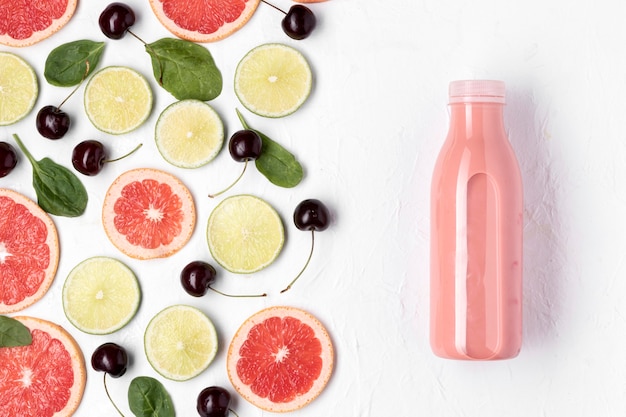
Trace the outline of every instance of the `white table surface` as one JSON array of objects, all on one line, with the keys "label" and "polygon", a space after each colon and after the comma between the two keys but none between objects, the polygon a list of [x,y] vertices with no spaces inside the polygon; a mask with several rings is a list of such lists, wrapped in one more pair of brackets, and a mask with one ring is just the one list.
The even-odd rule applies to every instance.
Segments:
[{"label": "white table surface", "polygon": [[[220,113],[230,133],[240,128],[234,108],[243,109],[233,93],[232,80],[237,61],[251,48],[265,42],[282,42],[299,48],[312,63],[316,85],[307,103],[297,113],[282,119],[265,119],[243,111],[249,124],[269,135],[296,154],[307,172],[302,184],[288,191],[274,186],[252,168],[232,193],[251,193],[266,199],[278,210],[286,225],[287,241],[282,254],[272,266],[251,276],[239,276],[220,271],[218,287],[225,291],[268,291],[265,299],[228,299],[212,293],[200,299],[189,297],[180,286],[177,275],[187,262],[197,259],[211,261],[204,233],[209,212],[219,201],[205,197],[237,176],[241,168],[225,151],[203,169],[185,170],[169,166],[158,154],[152,137],[158,114],[176,99],[155,85],[148,56],[139,42],[130,36],[118,41],[107,40],[97,28],[97,19],[106,1],[82,1],[69,24],[52,37],[30,48],[0,48],[21,54],[40,74],[41,92],[36,108],[60,102],[71,90],[49,86],[42,77],[46,55],[57,45],[80,38],[107,41],[101,65],[129,65],[148,76],[156,95],[154,110],[145,126],[119,138],[97,132],[84,115],[81,89],[64,107],[75,123],[66,137],[56,142],[41,138],[34,127],[35,111],[18,124],[0,128],[0,139],[13,143],[11,133],[18,133],[37,158],[48,156],[70,167],[71,149],[83,139],[101,139],[113,155],[121,155],[141,141],[145,146],[134,156],[106,167],[98,177],[82,177],[90,198],[86,213],[78,218],[53,217],[60,233],[61,258],[56,279],[47,296],[21,313],[55,320],[74,335],[88,360],[96,346],[111,340],[127,347],[132,363],[125,377],[108,380],[111,394],[128,417],[126,390],[134,375],[157,376],[172,395],[178,416],[195,416],[195,397],[207,385],[223,385],[233,392],[233,406],[241,417],[269,415],[234,394],[225,371],[226,348],[235,330],[250,314],[270,305],[292,305],[312,312],[327,326],[334,342],[337,363],[331,381],[320,397],[294,416],[617,416],[626,413],[626,356],[623,351],[626,328],[625,230],[626,182],[626,44],[625,5],[618,0],[598,2],[462,0],[331,0],[310,6],[318,16],[318,28],[308,40],[292,41],[280,29],[281,15],[262,3],[250,22],[232,37],[207,45],[224,77],[224,92],[210,104]],[[506,123],[521,166],[525,186],[524,341],[519,357],[501,362],[462,362],[439,359],[431,353],[428,341],[429,188],[434,161],[448,128],[447,89],[449,81],[466,78],[502,79],[507,83]],[[190,243],[177,254],[164,260],[138,261],[124,256],[108,242],[100,222],[102,199],[109,184],[121,173],[138,165],[161,168],[179,176],[195,194],[199,220]],[[138,274],[144,296],[139,313],[127,327],[109,336],[89,336],[73,328],[62,313],[61,288],[67,274],[79,261],[94,255],[109,255],[124,261]],[[220,348],[214,363],[199,377],[183,383],[164,380],[151,369],[143,353],[142,333],[153,314],[176,302],[198,306],[212,318],[220,335]],[[298,231],[290,219],[297,202],[310,197],[322,199],[333,213],[332,227],[316,236],[316,250],[308,270],[288,294],[278,293],[304,263],[309,249],[309,234]],[[115,416],[102,388],[102,375],[88,367],[88,384],[76,417]],[[171,35],[158,22],[146,1],[128,0],[138,16],[133,31],[149,42]],[[33,198],[30,164],[23,158],[14,172],[0,183]],[[275,0],[276,5],[289,8],[289,0]]]}]

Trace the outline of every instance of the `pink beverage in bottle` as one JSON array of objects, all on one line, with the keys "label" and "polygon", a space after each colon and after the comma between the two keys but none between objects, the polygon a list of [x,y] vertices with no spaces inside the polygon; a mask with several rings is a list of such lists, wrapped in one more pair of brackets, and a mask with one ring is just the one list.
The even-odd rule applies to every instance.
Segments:
[{"label": "pink beverage in bottle", "polygon": [[522,269],[523,197],[522,182],[518,163],[504,129],[503,109],[505,101],[505,87],[502,81],[454,81],[449,85],[450,115],[450,128],[435,166],[431,191],[431,272],[430,339],[433,352],[442,358],[477,360],[495,360],[515,357],[520,351],[522,335]]}]

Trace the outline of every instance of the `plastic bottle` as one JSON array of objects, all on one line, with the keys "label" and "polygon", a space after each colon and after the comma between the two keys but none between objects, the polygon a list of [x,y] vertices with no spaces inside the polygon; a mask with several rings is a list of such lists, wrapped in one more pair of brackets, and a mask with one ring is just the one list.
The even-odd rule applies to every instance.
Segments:
[{"label": "plastic bottle", "polygon": [[454,81],[449,85],[450,115],[450,128],[435,166],[431,191],[431,239],[430,340],[433,353],[445,359],[488,360],[512,358],[519,354],[522,338],[522,273],[523,191],[519,166],[505,131],[503,113],[505,98],[505,84],[500,81]]}]

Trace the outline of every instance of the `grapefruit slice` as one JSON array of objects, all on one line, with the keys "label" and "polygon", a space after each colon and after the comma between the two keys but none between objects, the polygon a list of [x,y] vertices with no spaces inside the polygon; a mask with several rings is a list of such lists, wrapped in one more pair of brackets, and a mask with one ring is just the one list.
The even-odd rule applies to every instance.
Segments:
[{"label": "grapefruit slice", "polygon": [[109,239],[122,253],[137,259],[147,259],[167,257],[179,251],[190,239],[195,225],[196,217],[194,201],[188,188],[176,177],[166,172],[150,168],[138,168],[124,173],[117,178],[110,187],[104,199],[102,215],[104,229]]},{"label": "grapefruit slice", "polygon": [[195,42],[213,42],[227,37],[242,27],[252,16],[261,0],[150,0],[151,7],[158,19],[164,27],[178,37]]},{"label": "grapefruit slice", "polygon": [[67,24],[74,13],[77,5],[77,0],[48,0],[44,1],[36,0],[0,0],[0,36],[0,44],[16,47],[23,47],[31,45],[49,37]]},{"label": "grapefruit slice", "polygon": [[59,247],[57,230],[50,216],[41,209],[35,202],[15,191],[0,188],[0,315],[21,310],[31,305],[40,299],[48,290],[56,274],[59,258]]},{"label": "grapefruit slice", "polygon": [[228,349],[227,370],[230,381],[238,393],[253,405],[270,412],[289,412],[299,409],[308,404],[320,394],[325,387],[332,373],[334,353],[330,338],[325,328],[313,315],[300,309],[284,306],[275,306],[260,311],[246,320],[235,334]]},{"label": "grapefruit slice", "polygon": [[62,417],[71,416],[81,402],[86,382],[85,358],[73,337],[61,327],[53,323],[38,318],[22,316],[23,317],[13,317],[23,323],[32,332],[32,345],[6,348],[0,348],[0,399],[0,415],[5,416],[36,417]]}]

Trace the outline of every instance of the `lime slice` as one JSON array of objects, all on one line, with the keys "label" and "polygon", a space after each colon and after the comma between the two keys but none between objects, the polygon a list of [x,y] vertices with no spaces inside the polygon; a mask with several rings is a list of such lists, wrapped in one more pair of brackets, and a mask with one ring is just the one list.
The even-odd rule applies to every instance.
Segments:
[{"label": "lime slice", "polygon": [[213,108],[206,103],[198,100],[182,100],[167,107],[160,115],[156,125],[155,138],[157,148],[165,160],[175,166],[186,168],[196,168],[206,164],[215,158],[221,149],[224,141],[224,127],[222,121]]},{"label": "lime slice", "polygon": [[309,95],[312,87],[312,75],[310,67],[304,56],[294,48],[281,44],[272,43],[259,46],[247,53],[239,63],[235,72],[234,89],[237,96],[243,105],[252,112],[260,116],[276,118],[286,116],[294,112],[305,102]]},{"label": "lime slice", "polygon": [[274,261],[281,251],[284,241],[284,228],[280,217],[274,208],[265,201],[257,197],[249,195],[239,195],[225,198],[212,212],[208,219],[207,234],[208,245],[211,253],[216,262],[229,271],[237,273],[253,273],[266,267]]},{"label": "lime slice", "polygon": [[96,128],[109,134],[122,134],[127,133],[137,128],[144,123],[149,116],[152,109],[153,95],[149,84],[143,75],[128,67],[117,66],[105,67],[93,75],[85,87],[84,100],[85,110],[89,119]]},{"label": "lime slice", "polygon": [[174,305],[163,310],[153,317],[146,329],[144,337],[145,351],[148,361],[157,372],[166,378],[178,381],[188,380],[198,375],[208,367],[215,357],[218,346],[217,334],[214,326],[210,319],[202,312],[194,307],[183,305]]},{"label": "lime slice", "polygon": [[107,257],[92,257],[78,264],[69,274],[64,284],[62,292],[63,309],[68,319],[75,327],[84,332],[92,334],[108,334],[116,331],[123,327],[133,318],[137,311],[140,303],[141,293],[139,285],[135,275],[126,265],[115,259]]},{"label": "lime slice", "polygon": [[0,52],[0,97],[0,126],[13,124],[25,117],[33,108],[38,97],[38,82],[37,77],[32,67],[18,55],[7,52]]}]

